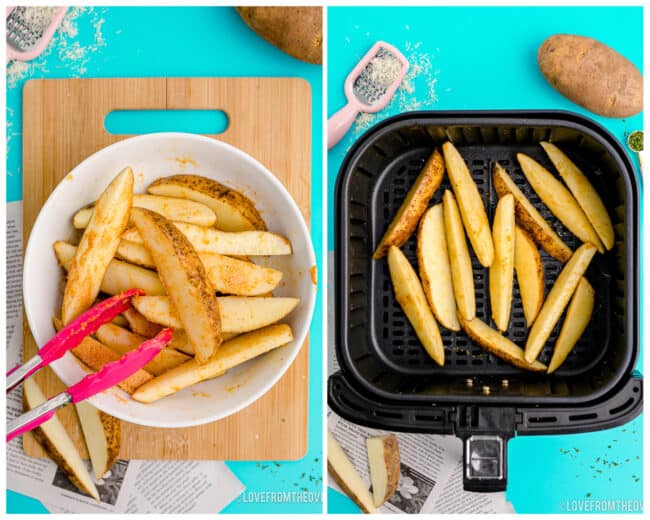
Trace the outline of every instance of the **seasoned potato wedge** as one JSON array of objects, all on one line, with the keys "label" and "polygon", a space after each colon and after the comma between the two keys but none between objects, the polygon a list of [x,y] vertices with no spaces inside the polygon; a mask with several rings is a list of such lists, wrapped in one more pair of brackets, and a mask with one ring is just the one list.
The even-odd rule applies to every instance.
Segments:
[{"label": "seasoned potato wedge", "polygon": [[[195,250],[199,253],[212,253],[233,256],[288,255],[292,254],[291,243],[284,237],[274,233],[262,231],[252,231],[232,233],[219,231],[213,228],[207,228],[179,222],[174,222],[174,226],[184,235]],[[142,244],[142,239],[136,230],[130,230],[123,234],[122,239]]]},{"label": "seasoned potato wedge", "polygon": [[525,320],[528,327],[532,325],[542,305],[544,298],[544,270],[540,255],[536,245],[530,237],[518,226],[516,226],[515,235],[515,267]]},{"label": "seasoned potato wedge", "polygon": [[447,243],[443,210],[443,204],[438,204],[428,209],[421,219],[417,237],[417,254],[420,276],[425,294],[435,316],[442,325],[448,329],[456,331],[460,330],[460,325],[458,321]]},{"label": "seasoned potato wedge", "polygon": [[[288,315],[299,303],[299,299],[286,297],[248,297],[231,296],[227,297],[218,297],[217,302],[221,316],[221,328],[222,332],[242,333],[257,329],[274,323]],[[172,307],[169,297],[159,296],[151,297],[145,296],[133,298],[132,303],[137,310],[150,321],[166,326],[176,328],[184,328]]]},{"label": "seasoned potato wedge", "polygon": [[155,401],[201,381],[213,378],[232,368],[269,351],[287,344],[293,340],[291,328],[285,324],[277,324],[239,336],[224,343],[214,356],[204,364],[200,364],[193,359],[158,376],[146,384],[142,385],[132,396],[137,401],[148,403]]},{"label": "seasoned potato wedge", "polygon": [[510,340],[477,318],[470,320],[465,320],[460,317],[461,325],[469,337],[490,353],[506,361],[519,368],[532,371],[539,372],[545,371],[547,366],[538,361],[529,364],[524,357],[524,350],[519,347]]},{"label": "seasoned potato wedge", "polygon": [[525,358],[530,364],[536,359],[572,296],[578,284],[589,265],[596,251],[595,245],[586,242],[578,248],[561,271],[546,299],[530,331],[525,348]]},{"label": "seasoned potato wedge", "polygon": [[[101,326],[95,333],[96,338],[102,343],[121,355],[136,349],[148,338],[135,334],[123,328],[110,323]],[[191,358],[187,355],[168,347],[162,349],[158,355],[143,368],[154,375],[158,375],[185,362]]]},{"label": "seasoned potato wedge", "polygon": [[134,178],[132,168],[126,168],[114,178],[98,200],[91,218],[83,234],[70,264],[62,305],[62,319],[64,326],[92,305],[98,294],[107,269],[114,256],[119,243],[119,238],[127,224],[132,203]]},{"label": "seasoned potato wedge", "polygon": [[[136,310],[131,307],[122,313],[125,318],[128,326],[134,333],[147,338],[151,338],[157,335],[161,331],[163,327],[149,321]],[[176,334],[174,333],[172,340],[175,338]]]},{"label": "seasoned potato wedge", "polygon": [[[144,290],[146,294],[151,296],[164,295],[165,291],[163,286],[156,272],[125,262],[113,259],[109,263],[100,286],[100,290],[106,294],[115,295],[132,288],[140,288]],[[56,241],[53,246],[59,264],[67,271],[70,269],[71,262],[76,250],[76,246],[62,241]]]},{"label": "seasoned potato wedge", "polygon": [[429,201],[441,183],[444,175],[444,162],[441,153],[437,148],[429,158],[407,194],[399,209],[374,252],[373,259],[380,259],[386,255],[390,246],[395,246],[399,247],[405,243],[416,228],[421,217],[428,205]]},{"label": "seasoned potato wedge", "polygon": [[[214,288],[220,293],[244,296],[258,296],[267,294],[274,290],[280,282],[283,275],[281,271],[271,268],[260,266],[248,260],[242,260],[214,253],[199,253],[198,255],[206,271],[208,279]],[[155,268],[155,264],[147,249],[142,245],[122,240],[117,251],[117,256],[130,262],[147,267]]]},{"label": "seasoned potato wedge", "polygon": [[144,245],[135,243],[125,240],[120,240],[115,256],[120,259],[142,267],[155,269],[155,264],[149,252]]},{"label": "seasoned potato wedge", "polygon": [[[172,348],[191,356],[195,354],[192,346],[184,330],[180,329],[175,329],[172,339],[168,345],[169,348]],[[222,341],[224,342],[229,340],[240,334],[231,332],[222,332]]]},{"label": "seasoned potato wedge", "polygon": [[584,332],[591,318],[595,301],[595,290],[583,276],[580,281],[570,302],[558,337],[555,344],[553,354],[547,372],[552,374],[563,363]]},{"label": "seasoned potato wedge", "polygon": [[199,363],[204,363],[219,349],[221,342],[221,321],[214,288],[210,283],[200,258],[183,234],[172,224],[159,214],[143,208],[132,208],[131,218],[156,264],[160,278],[178,317],[194,348],[195,356]]},{"label": "seasoned potato wedge", "polygon": [[463,158],[453,144],[448,141],[442,145],[447,172],[461,215],[465,230],[475,253],[479,261],[484,267],[488,267],[492,264],[494,257],[494,245],[489,223],[482,198],[466,164]]},{"label": "seasoned potato wedge", "polygon": [[554,144],[547,142],[540,142],[542,146],[553,164],[575,198],[607,250],[611,250],[614,244],[614,231],[612,222],[601,198],[591,183],[580,169]]},{"label": "seasoned potato wedge", "polygon": [[238,191],[230,188],[213,180],[200,176],[184,174],[161,178],[153,182],[146,190],[150,193],[156,195],[175,197],[192,200],[208,206],[216,215],[216,227],[222,231],[233,232],[258,230],[262,232],[266,230],[265,222],[251,200]]},{"label": "seasoned potato wedge", "polygon": [[260,296],[271,292],[277,287],[283,276],[282,271],[258,265],[251,262],[211,253],[200,253],[199,256],[204,266],[209,279],[216,290],[222,293],[243,296]]},{"label": "seasoned potato wedge", "polygon": [[443,196],[443,202],[445,229],[453,288],[458,314],[465,319],[473,319],[475,315],[475,295],[472,265],[467,245],[461,218],[453,193],[447,189]]},{"label": "seasoned potato wedge", "polygon": [[439,330],[417,275],[410,263],[398,247],[390,246],[388,253],[388,264],[397,302],[399,303],[428,354],[439,365],[444,365],[444,350]]},{"label": "seasoned potato wedge", "polygon": [[[133,207],[148,209],[160,214],[170,220],[179,221],[202,226],[211,226],[215,224],[216,217],[213,211],[206,206],[197,202],[169,197],[157,196],[145,194],[137,194],[133,196]],[[94,207],[90,206],[79,210],[73,217],[73,226],[78,229],[85,229],[94,211]]]},{"label": "seasoned potato wedge", "polygon": [[499,197],[511,192],[515,199],[515,213],[518,224],[551,256],[564,263],[571,257],[572,251],[560,238],[537,210],[524,195],[502,166],[497,161],[493,168],[493,185]]},{"label": "seasoned potato wedge", "polygon": [[513,194],[507,194],[499,200],[495,212],[493,224],[493,237],[495,249],[495,255],[493,263],[489,268],[489,288],[492,317],[498,329],[503,332],[507,330],[510,316],[514,274],[515,225],[514,202]]},{"label": "seasoned potato wedge", "polygon": [[524,174],[532,187],[546,206],[562,223],[566,228],[582,241],[594,244],[601,253],[605,251],[596,232],[576,200],[562,183],[550,172],[537,162],[525,154],[518,153],[517,158]]},{"label": "seasoned potato wedge", "polygon": [[[84,338],[76,348],[71,351],[84,365],[96,372],[100,370],[105,364],[120,359],[121,355],[94,338],[89,336]],[[154,377],[149,372],[143,369],[140,369],[116,385],[127,393],[131,394],[140,386]],[[59,318],[53,318],[53,322],[56,330],[59,330],[64,326]]]}]

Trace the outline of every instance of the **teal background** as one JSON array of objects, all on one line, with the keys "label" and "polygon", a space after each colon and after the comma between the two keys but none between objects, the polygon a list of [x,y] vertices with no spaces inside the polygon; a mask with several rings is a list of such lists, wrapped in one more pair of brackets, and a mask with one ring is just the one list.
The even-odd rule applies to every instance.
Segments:
[{"label": "teal background", "polygon": [[[85,9],[78,19],[79,34],[76,39],[86,46],[94,40],[94,22],[105,19],[101,29],[105,45],[98,45],[85,64],[71,64],[60,51],[58,36],[53,42],[52,51],[36,60],[32,78],[192,76],[274,76],[301,77],[310,82],[312,94],[312,237],[320,272],[324,272],[322,240],[322,71],[321,67],[304,63],[286,55],[260,38],[245,25],[232,8],[112,8]],[[322,288],[320,288],[310,332],[309,411],[309,443],[307,455],[299,461],[227,462],[228,466],[244,484],[248,492],[281,491],[301,491],[320,492],[322,488],[322,444],[321,440],[322,392]],[[21,131],[22,90],[24,80],[7,89],[8,153],[7,162],[7,201],[21,200]],[[288,503],[280,504],[243,502],[237,499],[222,512],[229,513],[317,513],[322,511],[322,503]],[[7,491],[7,513],[44,513],[46,509],[36,500]],[[178,124],[183,130],[188,121],[179,119]],[[151,130],[144,124],[138,131]]]},{"label": "teal background", "polygon": [[[423,42],[417,52],[431,53],[431,70],[437,81],[435,87],[437,101],[428,108],[434,110],[517,109],[558,109],[574,111],[596,120],[623,142],[627,133],[643,127],[642,114],[620,121],[594,115],[563,97],[549,86],[537,68],[537,49],[544,39],[554,33],[570,33],[593,37],[611,46],[643,70],[643,8],[548,8],[524,7],[342,8],[328,8],[328,112],[330,116],[346,103],[342,86],[348,73],[375,41],[383,40],[396,46],[408,56],[407,41],[412,48],[418,42]],[[567,513],[562,503],[567,500],[598,499],[642,500],[642,451],[643,425],[640,417],[626,425],[606,431],[575,435],[519,437],[509,441],[509,480],[507,496],[518,513]],[[329,205],[328,250],[334,249],[332,212],[336,177],[345,153],[359,136],[350,132],[328,154],[328,187]],[[334,513],[359,512],[351,500],[328,488],[328,511]],[[424,102],[429,86],[416,79],[415,95]],[[381,113],[381,119],[399,113],[394,103]],[[640,371],[643,365],[640,359],[637,366]]]}]

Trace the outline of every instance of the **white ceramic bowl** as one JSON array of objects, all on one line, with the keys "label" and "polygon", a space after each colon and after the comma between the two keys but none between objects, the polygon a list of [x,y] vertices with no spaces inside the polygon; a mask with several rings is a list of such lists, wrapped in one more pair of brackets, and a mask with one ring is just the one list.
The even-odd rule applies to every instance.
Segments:
[{"label": "white ceramic bowl", "polygon": [[[230,145],[207,137],[181,133],[160,133],[140,136],[121,141],[97,152],[78,165],[56,187],[41,210],[31,232],[25,254],[23,286],[24,306],[30,328],[39,348],[55,334],[51,318],[60,313],[63,273],[56,260],[52,247],[53,241],[69,239],[73,231],[71,218],[77,209],[97,199],[114,176],[126,166],[131,166],[135,174],[135,192],[143,192],[148,184],[159,177],[181,173],[191,173],[208,177],[240,190],[252,199],[261,212],[270,230],[286,236],[292,243],[293,255],[270,258],[265,263],[284,272],[283,282],[273,294],[300,297],[300,304],[284,321],[290,324],[295,338],[293,342],[233,369],[222,377],[200,383],[151,404],[138,403],[121,390],[114,388],[90,399],[91,403],[103,411],[120,419],[142,425],[175,428],[202,424],[222,419],[248,406],[268,391],[286,371],[296,356],[306,337],[314,309],[316,289],[311,280],[310,268],[315,265],[315,257],[308,229],[296,204],[282,184],[262,165],[250,156]],[[86,374],[70,352],[50,366],[68,387]]]}]

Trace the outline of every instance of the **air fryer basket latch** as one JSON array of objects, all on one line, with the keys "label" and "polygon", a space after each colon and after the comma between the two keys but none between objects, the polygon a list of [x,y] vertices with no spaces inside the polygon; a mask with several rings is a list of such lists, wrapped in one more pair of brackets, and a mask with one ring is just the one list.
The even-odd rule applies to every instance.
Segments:
[{"label": "air fryer basket latch", "polygon": [[514,408],[480,407],[470,406],[459,406],[456,416],[456,433],[463,441],[463,458],[464,464],[463,483],[465,491],[486,492],[505,491],[507,484],[507,442],[514,434],[517,415]]}]

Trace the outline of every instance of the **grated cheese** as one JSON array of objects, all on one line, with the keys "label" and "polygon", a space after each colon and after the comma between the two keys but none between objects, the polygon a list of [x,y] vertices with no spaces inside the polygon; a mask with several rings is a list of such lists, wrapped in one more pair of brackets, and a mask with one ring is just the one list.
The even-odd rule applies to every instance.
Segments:
[{"label": "grated cheese", "polygon": [[369,77],[372,82],[383,87],[388,87],[394,82],[402,68],[402,63],[391,54],[376,57],[371,60],[369,64]]},{"label": "grated cheese", "polygon": [[[433,69],[432,61],[436,56],[432,53],[428,53],[421,48],[423,42],[413,42],[406,41],[403,47],[410,65],[407,73],[400,84],[393,98],[385,109],[378,113],[363,113],[356,118],[352,133],[354,139],[377,122],[391,115],[433,107],[437,100],[436,88],[439,71]],[[416,86],[424,84],[427,89],[426,94],[416,95]]]},{"label": "grated cheese", "polygon": [[55,7],[25,7],[21,17],[25,25],[31,28],[32,32],[37,33],[41,33],[45,31],[55,15],[57,8]]},{"label": "grated cheese", "polygon": [[[101,16],[106,12],[106,8],[82,7],[70,7],[50,44],[40,57],[28,63],[14,61],[9,64],[7,70],[7,87],[11,89],[16,87],[24,78],[41,77],[50,72],[47,67],[49,63],[57,69],[62,69],[73,76],[84,76],[87,72],[87,65],[93,54],[106,45],[102,32],[104,20]],[[55,48],[58,62],[47,59]],[[79,25],[84,26],[84,36],[75,41],[79,34]],[[86,41],[89,27],[93,30],[91,42]]]}]

